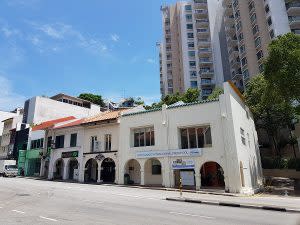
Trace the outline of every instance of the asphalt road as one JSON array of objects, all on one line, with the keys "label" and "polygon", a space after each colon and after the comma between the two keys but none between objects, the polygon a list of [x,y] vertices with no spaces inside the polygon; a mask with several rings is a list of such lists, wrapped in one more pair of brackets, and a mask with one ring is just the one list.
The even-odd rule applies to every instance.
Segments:
[{"label": "asphalt road", "polygon": [[91,225],[101,224],[106,225],[112,224],[117,225],[177,225],[194,225],[203,224],[208,225],[212,224],[217,225],[252,225],[256,224],[263,225],[296,225],[300,218],[298,214],[253,209],[249,209],[225,207],[166,201],[164,198],[170,194],[165,191],[140,189],[112,186],[54,182],[19,178],[4,178],[0,177],[0,225],[12,225],[16,224],[29,225],[42,224],[40,225],[54,224],[61,225],[68,224]]}]

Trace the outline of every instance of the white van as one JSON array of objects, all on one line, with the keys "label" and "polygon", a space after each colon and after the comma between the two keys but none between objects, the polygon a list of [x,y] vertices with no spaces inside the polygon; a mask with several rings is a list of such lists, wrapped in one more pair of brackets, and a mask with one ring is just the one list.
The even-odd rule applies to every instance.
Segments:
[{"label": "white van", "polygon": [[14,160],[0,160],[0,175],[5,176],[3,177],[8,177],[12,176],[14,177],[18,175],[18,168],[16,164],[16,161]]}]

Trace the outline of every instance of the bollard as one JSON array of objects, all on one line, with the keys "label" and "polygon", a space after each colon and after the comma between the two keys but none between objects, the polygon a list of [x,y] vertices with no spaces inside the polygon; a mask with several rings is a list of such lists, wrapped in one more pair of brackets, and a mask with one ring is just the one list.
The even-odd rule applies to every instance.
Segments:
[{"label": "bollard", "polygon": [[179,188],[180,194],[180,198],[182,198],[182,179],[180,178]]}]

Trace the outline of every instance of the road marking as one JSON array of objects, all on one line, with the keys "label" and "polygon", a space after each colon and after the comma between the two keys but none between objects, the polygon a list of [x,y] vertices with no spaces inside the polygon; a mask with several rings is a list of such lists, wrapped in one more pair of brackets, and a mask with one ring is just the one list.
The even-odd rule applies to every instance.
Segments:
[{"label": "road marking", "polygon": [[168,212],[171,214],[182,215],[187,216],[198,217],[208,219],[215,219],[215,217],[204,216],[191,214],[184,213],[178,212]]},{"label": "road marking", "polygon": [[17,210],[12,210],[12,212],[20,213],[21,214],[25,214],[25,212]]},{"label": "road marking", "polygon": [[53,221],[54,222],[58,222],[58,220],[46,217],[42,216],[39,216],[39,218],[46,220]]}]

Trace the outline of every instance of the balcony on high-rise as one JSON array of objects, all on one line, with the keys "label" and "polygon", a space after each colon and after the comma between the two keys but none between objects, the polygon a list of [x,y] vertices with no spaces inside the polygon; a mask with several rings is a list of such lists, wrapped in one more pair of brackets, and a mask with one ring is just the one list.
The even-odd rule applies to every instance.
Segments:
[{"label": "balcony on high-rise", "polygon": [[300,2],[288,2],[287,4],[286,2],[286,7],[288,15],[293,15],[300,14]]},{"label": "balcony on high-rise", "polygon": [[207,9],[207,0],[194,0],[194,5],[195,9]]},{"label": "balcony on high-rise", "polygon": [[196,28],[208,27],[209,26],[209,22],[208,18],[204,18],[202,19],[196,19]]},{"label": "balcony on high-rise", "polygon": [[300,16],[290,16],[288,17],[291,29],[300,28]]}]

